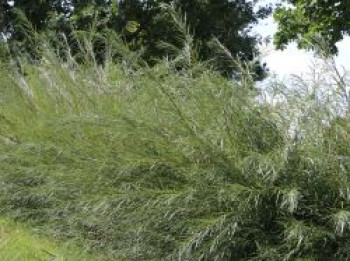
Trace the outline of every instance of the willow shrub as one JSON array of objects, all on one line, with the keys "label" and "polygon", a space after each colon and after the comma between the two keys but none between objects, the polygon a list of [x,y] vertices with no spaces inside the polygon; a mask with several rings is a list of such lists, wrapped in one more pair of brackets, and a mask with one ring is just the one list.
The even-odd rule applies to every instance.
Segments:
[{"label": "willow shrub", "polygon": [[89,55],[85,62],[76,63],[72,57],[63,61],[46,49],[42,59],[34,64],[21,60],[21,71],[3,65],[0,74],[0,193],[2,215],[31,223],[45,233],[61,239],[74,239],[91,251],[99,251],[109,260],[286,260],[300,258],[312,260],[349,258],[349,229],[350,221],[348,177],[349,169],[349,150],[343,144],[348,142],[349,124],[336,123],[334,128],[321,129],[320,134],[323,138],[314,142],[310,139],[291,139],[286,128],[270,108],[258,105],[254,99],[256,94],[245,85],[229,81],[203,64],[194,63],[182,69],[173,61],[163,61],[153,68],[138,67],[132,58],[116,63],[107,58],[103,66],[97,65]]}]

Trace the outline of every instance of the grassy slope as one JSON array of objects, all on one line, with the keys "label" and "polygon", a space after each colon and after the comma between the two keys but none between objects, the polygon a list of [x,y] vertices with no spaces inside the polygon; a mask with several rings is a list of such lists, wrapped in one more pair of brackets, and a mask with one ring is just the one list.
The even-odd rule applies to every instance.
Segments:
[{"label": "grassy slope", "polygon": [[65,243],[67,244],[58,243],[52,240],[42,236],[37,236],[32,230],[27,227],[21,226],[16,223],[6,220],[0,220],[0,260],[5,261],[45,261],[49,260],[62,261],[64,260],[79,261],[97,260],[97,258],[90,255],[85,254],[73,244]]}]

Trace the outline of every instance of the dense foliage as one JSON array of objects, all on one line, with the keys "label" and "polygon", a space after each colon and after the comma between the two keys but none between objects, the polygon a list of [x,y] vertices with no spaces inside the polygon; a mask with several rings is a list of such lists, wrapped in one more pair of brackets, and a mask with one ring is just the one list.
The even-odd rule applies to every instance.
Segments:
[{"label": "dense foliage", "polygon": [[[256,92],[246,85],[247,81],[237,83],[229,81],[203,64],[194,62],[182,70],[178,69],[178,59],[164,61],[151,68],[139,67],[132,52],[120,49],[121,63],[113,63],[113,52],[102,67],[95,63],[94,55],[86,56],[85,63],[77,63],[73,57],[63,61],[48,49],[41,49],[43,59],[35,65],[20,59],[21,71],[3,63],[0,72],[0,184],[1,215],[28,222],[43,232],[62,239],[73,239],[92,251],[99,252],[108,260],[290,260],[298,258],[313,260],[345,260],[349,258],[350,217],[349,200],[349,118],[345,116],[334,121],[317,96],[298,95],[306,99],[305,103],[281,104],[284,110],[258,104],[255,99]],[[289,115],[297,110],[302,111],[299,125]],[[289,133],[298,126],[302,136]]]},{"label": "dense foliage", "polygon": [[[155,1],[120,1],[117,9],[115,1],[95,1],[92,9],[89,1],[38,1],[36,7],[42,5],[42,9],[32,8],[27,0],[13,2],[22,12],[15,11],[6,1],[1,7],[6,9],[0,17],[2,32],[8,32],[9,41],[0,44],[0,215],[33,226],[40,232],[63,241],[71,241],[98,256],[97,260],[221,260],[350,260],[350,143],[350,111],[349,80],[330,60],[312,72],[311,78],[295,78],[291,88],[274,81],[265,87],[273,104],[266,103],[254,87],[255,63],[239,63],[235,58],[245,47],[246,39],[237,47],[224,42],[231,37],[245,37],[240,30],[246,26],[241,16],[232,32],[226,25],[228,17],[219,15],[225,6],[226,14],[246,15],[249,22],[259,14],[251,15],[253,4],[245,1],[221,1],[193,1],[195,6],[189,6],[186,1],[175,1],[178,6],[160,5]],[[226,56],[218,61],[235,66],[237,77],[235,81],[229,80],[205,61],[211,49]],[[218,29],[225,37],[217,34],[213,41],[205,32]],[[154,62],[159,51],[164,58]],[[191,15],[184,19],[181,10]],[[198,38],[191,36],[190,30],[194,30]],[[209,9],[219,17],[209,15]]]},{"label": "dense foliage", "polygon": [[349,1],[331,0],[323,0],[319,1],[309,0],[290,0],[292,1],[285,1],[293,5],[291,6],[278,8],[274,14],[274,19],[279,23],[278,31],[275,36],[275,42],[278,47],[283,48],[291,41],[296,40],[300,48],[312,48],[316,46],[316,48],[320,40],[325,40],[334,54],[337,50],[335,43],[342,40],[344,36],[350,34],[350,5]]}]

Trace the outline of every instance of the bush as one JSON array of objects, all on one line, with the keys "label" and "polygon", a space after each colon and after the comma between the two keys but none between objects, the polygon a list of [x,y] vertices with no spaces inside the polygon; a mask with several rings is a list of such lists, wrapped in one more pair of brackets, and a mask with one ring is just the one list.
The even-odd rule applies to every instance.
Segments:
[{"label": "bush", "polygon": [[164,61],[151,69],[146,67],[136,69],[132,59],[119,63],[106,59],[104,66],[98,66],[91,60],[78,64],[73,59],[63,62],[48,50],[40,63],[34,65],[22,62],[26,75],[1,70],[2,98],[0,104],[0,173],[2,214],[40,226],[49,234],[62,238],[74,238],[85,244],[91,251],[102,250],[107,259],[124,257],[129,260],[286,260],[300,258],[315,260],[348,258],[349,220],[349,152],[343,144],[347,142],[348,118],[344,118],[340,123],[342,129],[315,125],[319,130],[317,139],[312,139],[313,132],[306,132],[301,140],[288,135],[289,127],[271,107],[258,105],[254,98],[257,93],[244,85],[229,81],[204,65],[195,63],[185,69],[178,69],[176,61]]}]

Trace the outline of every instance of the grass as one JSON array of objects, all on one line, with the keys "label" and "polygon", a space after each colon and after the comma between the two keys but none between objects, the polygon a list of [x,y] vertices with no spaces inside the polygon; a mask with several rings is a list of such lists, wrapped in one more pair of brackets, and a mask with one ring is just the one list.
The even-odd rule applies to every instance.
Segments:
[{"label": "grass", "polygon": [[0,222],[0,259],[4,261],[45,261],[49,260],[56,261],[66,261],[70,260],[75,261],[79,261],[98,260],[97,258],[87,254],[84,254],[82,250],[75,246],[74,243],[68,243],[62,244],[46,237],[36,235],[35,231],[26,226],[7,220],[2,219]]},{"label": "grass", "polygon": [[[10,65],[2,64],[0,75],[0,212],[2,216],[40,229],[43,234],[60,242],[72,240],[89,252],[98,254],[100,260],[292,260],[299,258],[310,260],[346,260],[349,256],[349,170],[350,166],[348,145],[349,121],[347,117],[336,120],[328,118],[328,125],[315,121],[306,121],[310,115],[306,112],[301,116],[303,137],[290,135],[289,108],[304,110],[303,105],[285,103],[283,109],[258,104],[255,100],[257,93],[249,86],[229,81],[204,64],[194,63],[181,70],[177,61],[163,61],[153,68],[141,67],[130,53],[120,63],[107,59],[104,66],[98,66],[88,58],[85,63],[78,63],[72,58],[62,61],[47,49],[41,61],[35,64],[20,60],[22,72]],[[307,107],[310,112],[315,113],[315,108]]]}]

